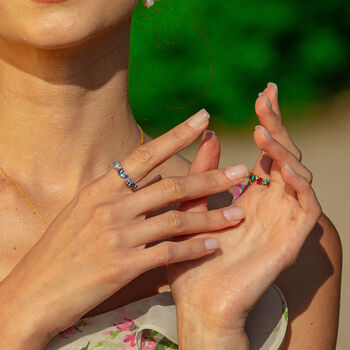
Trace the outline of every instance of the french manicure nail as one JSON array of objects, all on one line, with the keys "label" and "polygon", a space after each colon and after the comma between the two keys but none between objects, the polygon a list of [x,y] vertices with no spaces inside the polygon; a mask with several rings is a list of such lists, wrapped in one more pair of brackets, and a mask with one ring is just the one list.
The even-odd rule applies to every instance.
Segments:
[{"label": "french manicure nail", "polygon": [[275,90],[277,95],[278,93],[278,88],[277,84],[273,82],[269,82],[267,85],[267,87],[273,87]]},{"label": "french manicure nail", "polygon": [[212,238],[211,239],[207,239],[205,242],[206,249],[209,250],[218,249],[220,247],[220,243],[218,239]]},{"label": "french manicure nail", "polygon": [[264,97],[266,103],[269,109],[272,110],[272,105],[268,97],[265,93],[261,92],[260,92],[258,96],[260,97]]},{"label": "french manicure nail", "polygon": [[270,139],[272,139],[272,137],[270,133],[262,126],[261,125],[257,125],[255,128],[255,130],[259,130],[259,129],[263,131],[266,136]]},{"label": "french manicure nail", "polygon": [[194,128],[198,128],[205,124],[209,119],[210,117],[209,113],[203,108],[194,115],[188,119],[188,123],[190,127]]},{"label": "french manicure nail", "polygon": [[297,176],[297,175],[293,168],[286,163],[283,164],[283,165],[286,169],[286,170],[292,174],[293,176]]},{"label": "french manicure nail", "polygon": [[233,166],[226,169],[225,174],[229,179],[233,180],[237,180],[243,178],[248,174],[248,170],[246,166],[244,164],[240,164],[240,165]]},{"label": "french manicure nail", "polygon": [[243,219],[245,216],[243,209],[239,207],[232,207],[223,211],[223,214],[228,221]]}]

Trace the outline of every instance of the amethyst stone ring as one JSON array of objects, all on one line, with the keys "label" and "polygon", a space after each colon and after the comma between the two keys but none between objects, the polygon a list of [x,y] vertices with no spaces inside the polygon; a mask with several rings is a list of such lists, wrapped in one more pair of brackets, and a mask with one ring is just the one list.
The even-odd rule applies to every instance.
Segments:
[{"label": "amethyst stone ring", "polygon": [[119,161],[116,161],[112,163],[113,168],[115,168],[120,177],[124,180],[125,184],[133,191],[136,191],[138,187],[138,186],[128,175],[123,168]]}]

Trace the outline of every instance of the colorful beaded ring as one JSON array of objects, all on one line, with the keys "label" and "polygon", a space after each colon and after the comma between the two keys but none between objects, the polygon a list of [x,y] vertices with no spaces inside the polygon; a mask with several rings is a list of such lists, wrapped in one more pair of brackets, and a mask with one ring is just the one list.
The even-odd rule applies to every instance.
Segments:
[{"label": "colorful beaded ring", "polygon": [[123,168],[119,161],[116,161],[112,163],[112,165],[116,170],[119,175],[124,181],[127,186],[133,191],[136,191],[138,187],[138,186],[128,175]]},{"label": "colorful beaded ring", "polygon": [[264,179],[260,177],[255,174],[254,173],[252,169],[249,173],[247,177],[252,183],[255,182],[259,185],[268,185],[270,184],[270,180],[266,179]]}]

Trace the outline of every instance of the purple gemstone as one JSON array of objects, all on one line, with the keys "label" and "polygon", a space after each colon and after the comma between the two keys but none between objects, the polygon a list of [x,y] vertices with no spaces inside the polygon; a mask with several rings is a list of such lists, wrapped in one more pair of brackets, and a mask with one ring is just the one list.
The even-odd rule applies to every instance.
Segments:
[{"label": "purple gemstone", "polygon": [[257,184],[261,185],[263,181],[262,177],[261,179],[260,177],[257,181]]}]

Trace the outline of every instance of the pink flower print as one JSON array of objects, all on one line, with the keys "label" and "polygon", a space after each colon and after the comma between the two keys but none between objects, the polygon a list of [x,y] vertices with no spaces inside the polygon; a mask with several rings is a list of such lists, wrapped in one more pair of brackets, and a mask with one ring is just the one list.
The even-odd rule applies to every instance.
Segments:
[{"label": "pink flower print", "polygon": [[142,337],[141,346],[141,350],[153,350],[155,349],[157,344],[155,340],[150,338],[146,338]]},{"label": "pink flower print", "polygon": [[127,321],[126,322],[117,324],[112,324],[118,329],[122,331],[131,331],[135,329],[136,327],[133,321],[133,320],[125,318],[123,319]]},{"label": "pink flower print", "polygon": [[106,331],[102,332],[102,335],[109,336],[111,335],[111,331]]},{"label": "pink flower print", "polygon": [[136,340],[136,333],[132,333],[126,336],[125,337],[123,341],[123,342],[127,343],[130,342],[130,346],[133,347],[137,346],[136,345],[135,338]]},{"label": "pink flower print", "polygon": [[60,336],[63,338],[69,339],[68,335],[71,334],[75,334],[81,332],[82,332],[79,328],[75,327],[70,327],[68,328],[62,332],[60,332]]}]

